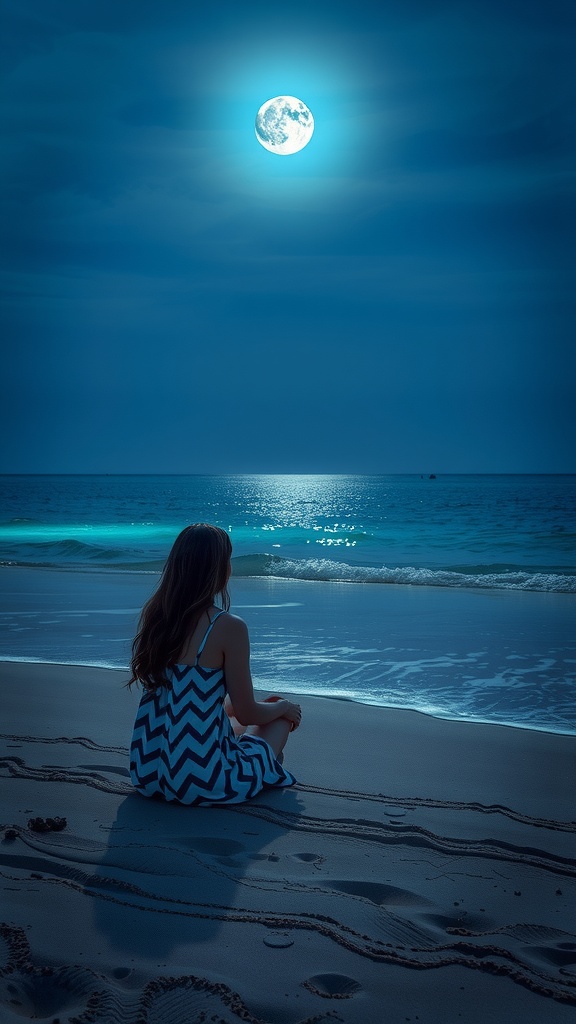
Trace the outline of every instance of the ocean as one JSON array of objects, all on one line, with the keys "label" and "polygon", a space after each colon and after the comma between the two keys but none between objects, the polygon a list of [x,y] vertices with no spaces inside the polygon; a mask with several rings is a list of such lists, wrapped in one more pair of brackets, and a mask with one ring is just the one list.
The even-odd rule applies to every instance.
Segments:
[{"label": "ocean", "polygon": [[210,521],[229,531],[233,545],[232,607],[249,622],[253,644],[253,669],[256,685],[420,710],[437,715],[575,733],[576,476],[424,475],[397,476],[312,475],[149,476],[0,476],[0,569],[4,582],[0,594],[0,658],[126,667],[139,608],[155,585],[164,560],[177,533],[190,522]]}]

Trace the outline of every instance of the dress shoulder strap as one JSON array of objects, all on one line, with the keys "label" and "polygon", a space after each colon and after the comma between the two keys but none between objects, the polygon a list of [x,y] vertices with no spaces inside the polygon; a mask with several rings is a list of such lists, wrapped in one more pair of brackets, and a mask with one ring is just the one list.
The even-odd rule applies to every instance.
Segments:
[{"label": "dress shoulder strap", "polygon": [[224,610],[219,610],[210,622],[199,647],[197,653],[196,658],[196,662],[197,662],[204,648],[209,635],[216,621],[224,612]]}]

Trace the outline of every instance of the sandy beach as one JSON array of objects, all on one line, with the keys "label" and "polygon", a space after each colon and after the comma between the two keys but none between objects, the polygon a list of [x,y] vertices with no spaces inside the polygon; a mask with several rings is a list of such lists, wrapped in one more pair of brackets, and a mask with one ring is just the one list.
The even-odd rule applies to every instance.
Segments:
[{"label": "sandy beach", "polygon": [[[439,720],[416,712],[378,708],[325,697],[303,697],[304,723],[290,741],[286,763],[299,780],[296,788],[265,793],[242,807],[189,809],[146,800],[130,790],[126,753],[138,696],[123,689],[124,671],[6,662],[1,667],[4,711],[2,733],[2,886],[0,985],[1,1020],[9,1024],[31,1019],[66,1022],[251,1022],[257,1024],[420,1022],[568,1022],[576,1004],[576,852],[573,795],[576,737],[506,727]],[[27,822],[35,816],[67,818],[62,831],[34,832]]]}]

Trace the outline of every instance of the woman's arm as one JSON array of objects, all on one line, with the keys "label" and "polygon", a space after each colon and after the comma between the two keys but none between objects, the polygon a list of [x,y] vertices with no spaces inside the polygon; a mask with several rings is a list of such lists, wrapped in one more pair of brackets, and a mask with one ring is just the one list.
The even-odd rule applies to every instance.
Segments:
[{"label": "woman's arm", "polygon": [[299,706],[282,698],[272,701],[256,701],[250,671],[250,649],[248,631],[245,622],[235,616],[227,615],[222,623],[224,662],[224,669],[227,689],[233,709],[233,714],[241,725],[264,725],[282,717],[287,718],[296,728],[300,723],[301,714]]}]

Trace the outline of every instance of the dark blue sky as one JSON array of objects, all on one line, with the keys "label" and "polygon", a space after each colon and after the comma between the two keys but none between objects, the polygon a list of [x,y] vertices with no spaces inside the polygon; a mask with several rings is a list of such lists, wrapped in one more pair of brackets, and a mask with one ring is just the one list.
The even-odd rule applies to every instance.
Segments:
[{"label": "dark blue sky", "polygon": [[[162,0],[5,0],[3,19],[3,245],[5,258],[1,398],[4,472],[563,472],[576,470],[574,265],[575,7],[571,0],[406,0],[275,4]],[[312,110],[317,127],[308,148],[284,158],[262,149],[254,134],[254,116],[264,100],[283,93],[299,96]]]}]

